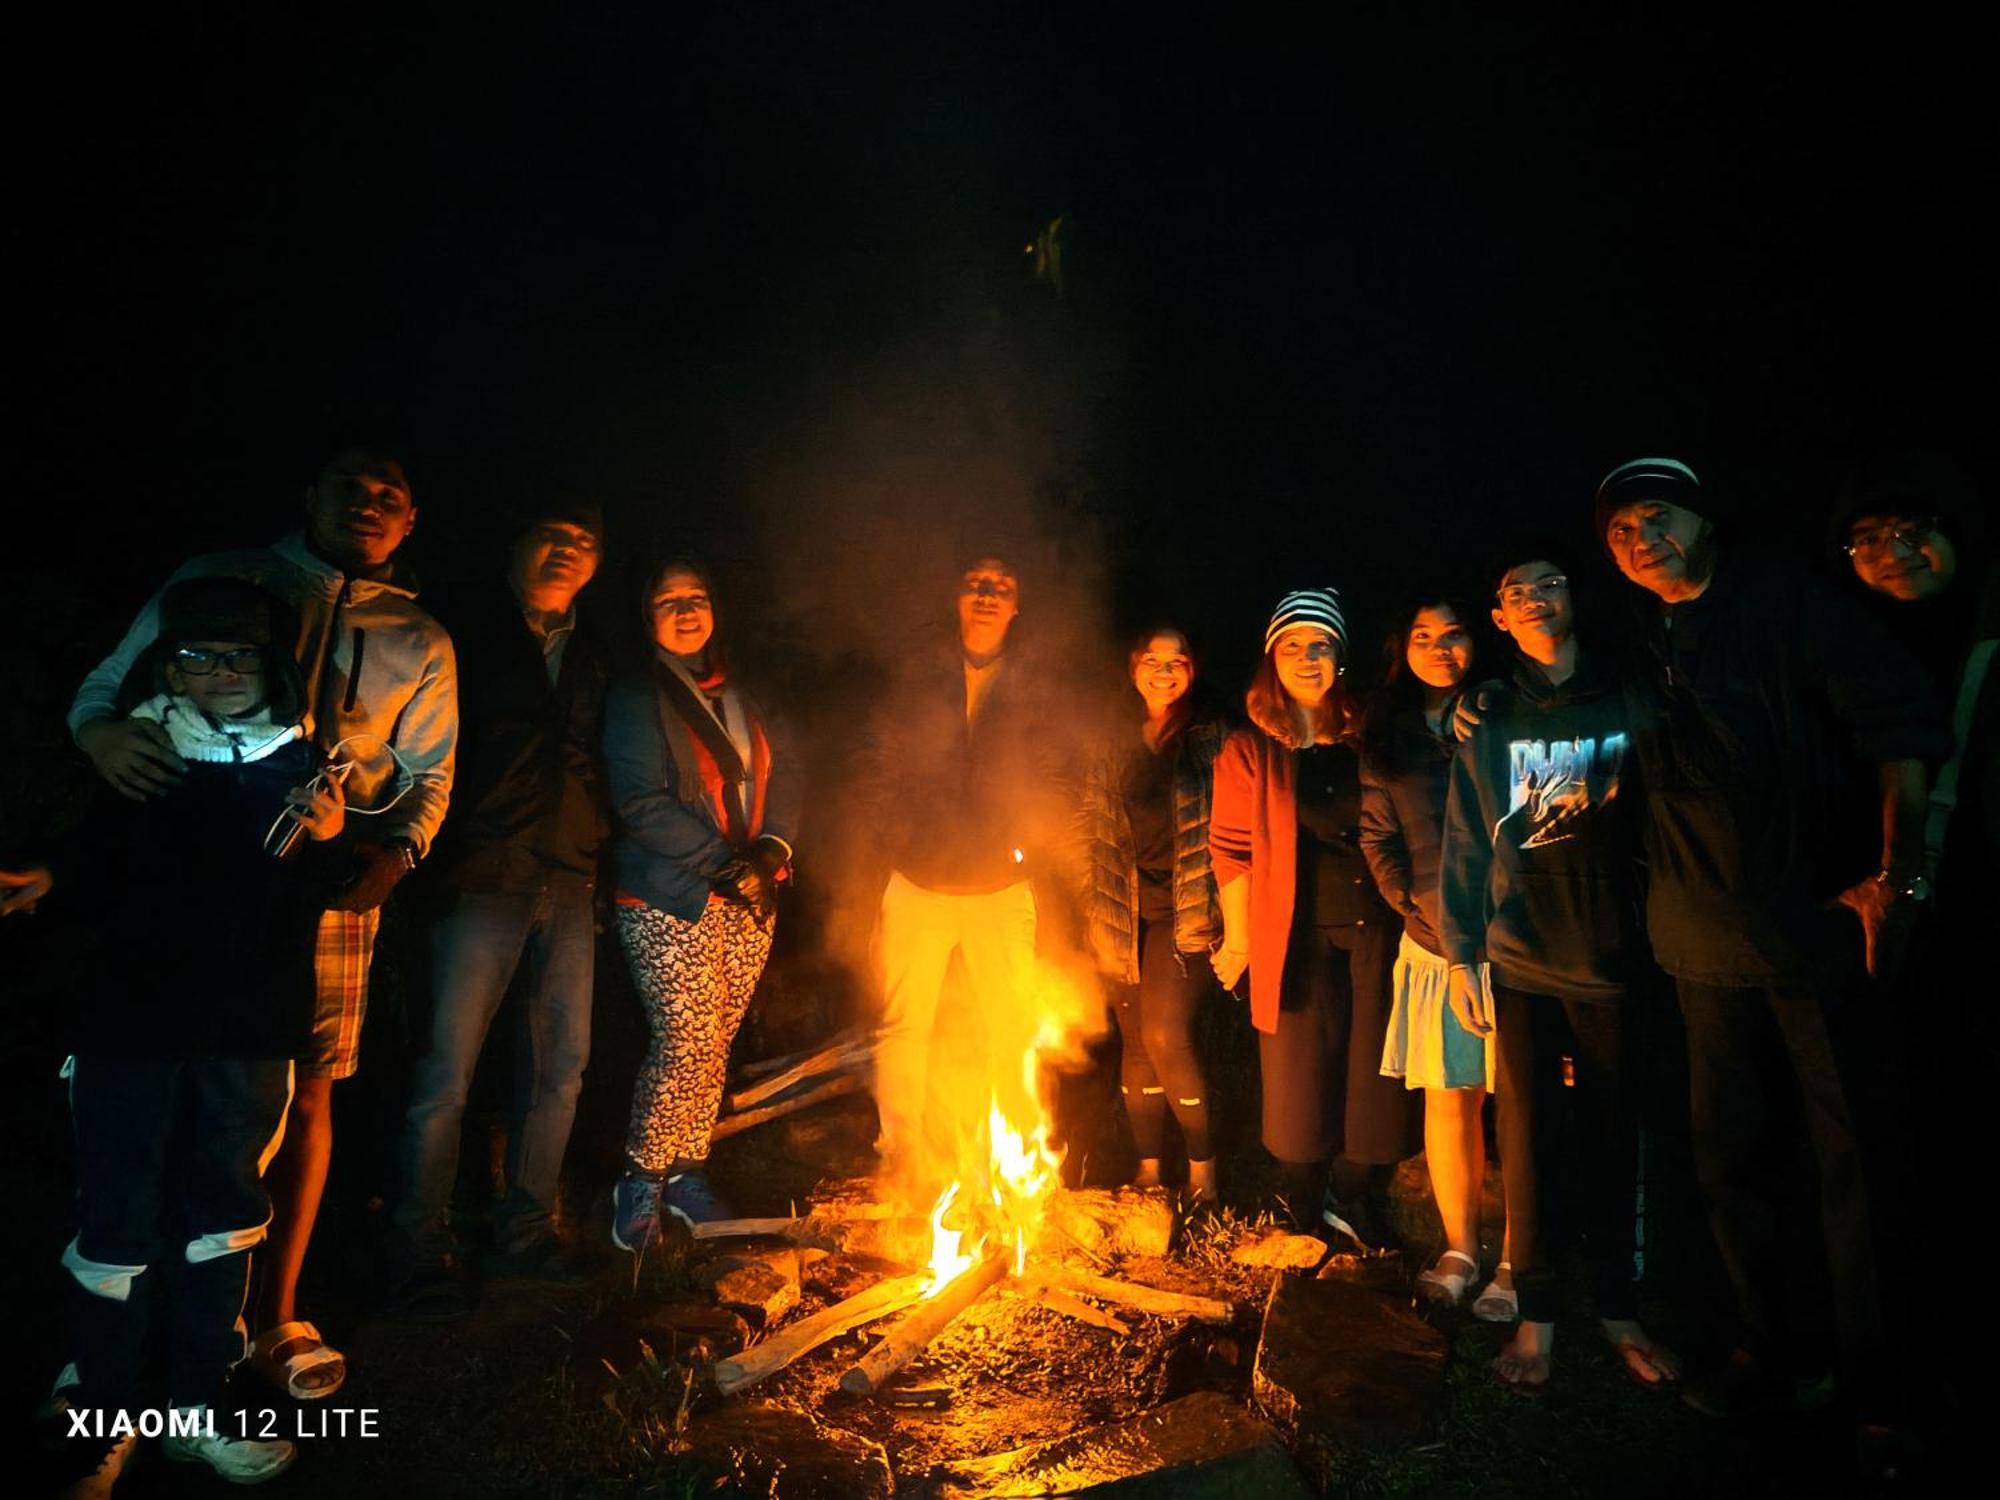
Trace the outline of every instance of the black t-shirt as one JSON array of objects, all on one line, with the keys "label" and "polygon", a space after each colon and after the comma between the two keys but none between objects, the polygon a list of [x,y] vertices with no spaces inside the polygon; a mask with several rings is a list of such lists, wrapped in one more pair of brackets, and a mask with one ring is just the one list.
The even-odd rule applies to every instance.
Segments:
[{"label": "black t-shirt", "polygon": [[1157,753],[1141,744],[1127,760],[1123,789],[1127,818],[1132,829],[1139,882],[1139,915],[1144,922],[1170,921],[1174,913],[1172,882],[1176,837],[1173,802],[1174,754],[1171,745]]},{"label": "black t-shirt", "polygon": [[1297,753],[1298,886],[1294,909],[1296,923],[1324,926],[1344,926],[1380,919],[1383,911],[1359,846],[1360,794],[1358,751],[1351,744],[1315,745]]}]

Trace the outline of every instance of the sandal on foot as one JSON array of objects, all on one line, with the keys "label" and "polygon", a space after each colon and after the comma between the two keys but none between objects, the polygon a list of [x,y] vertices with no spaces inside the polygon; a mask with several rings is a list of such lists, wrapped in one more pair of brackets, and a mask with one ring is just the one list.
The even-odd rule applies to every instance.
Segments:
[{"label": "sandal on foot", "polygon": [[[1471,1306],[1472,1315],[1481,1321],[1497,1323],[1511,1323],[1519,1320],[1519,1297],[1511,1282],[1511,1263],[1502,1260],[1496,1268],[1496,1274],[1478,1294]],[[1507,1276],[1508,1284],[1502,1286],[1501,1275]]]},{"label": "sandal on foot", "polygon": [[[1428,1303],[1444,1308],[1456,1308],[1463,1302],[1467,1291],[1479,1270],[1477,1260],[1463,1252],[1446,1249],[1432,1266],[1419,1274],[1416,1279],[1416,1290]],[[1461,1269],[1452,1269],[1447,1262],[1456,1262]]]},{"label": "sandal on foot", "polygon": [[252,1342],[248,1362],[253,1371],[276,1388],[303,1402],[330,1398],[343,1385],[347,1374],[344,1355],[326,1345],[315,1326],[308,1321],[291,1321],[261,1331]]}]

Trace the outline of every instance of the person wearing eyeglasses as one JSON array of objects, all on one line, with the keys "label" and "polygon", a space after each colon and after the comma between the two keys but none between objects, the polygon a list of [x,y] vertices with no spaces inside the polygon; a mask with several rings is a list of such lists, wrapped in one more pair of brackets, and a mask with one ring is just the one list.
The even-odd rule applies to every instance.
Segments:
[{"label": "person wearing eyeglasses", "polygon": [[[147,1328],[157,1311],[166,1328],[167,1402],[201,1430],[164,1439],[169,1457],[205,1462],[230,1481],[253,1484],[281,1472],[297,1455],[291,1441],[246,1437],[222,1404],[229,1369],[246,1355],[242,1318],[252,1253],[264,1243],[273,1208],[263,1177],[293,1090],[293,1057],[305,1049],[313,1016],[315,935],[330,846],[345,824],[344,797],[306,733],[304,686],[289,651],[296,627],[282,601],[240,579],[179,581],[160,598],[158,638],[142,651],[118,701],[130,721],[155,727],[184,768],[167,792],[141,801],[111,798],[79,838],[70,895],[90,913],[104,940],[64,1022],[73,1054],[66,1066],[76,1142],[76,1233],[61,1259],[74,1284],[70,1358],[56,1393],[73,1408],[137,1411],[146,1383]],[[130,1438],[69,1455],[101,1482],[115,1478],[131,1453]],[[303,830],[304,844],[277,858],[288,825]]]},{"label": "person wearing eyeglasses", "polygon": [[1874,1219],[1880,1182],[1864,1148],[1881,1136],[1865,1025],[1880,1008],[1900,924],[1920,901],[1926,768],[1949,753],[1949,728],[1921,669],[1890,637],[1806,571],[1747,551],[1727,498],[1678,458],[1639,458],[1610,470],[1592,505],[1598,538],[1637,594],[1641,684],[1651,708],[1633,730],[1647,795],[1648,931],[1657,960],[1675,980],[1688,1046],[1692,1146],[1713,1232],[1735,1292],[1739,1345],[1721,1371],[1689,1387],[1688,1401],[1710,1415],[1776,1414],[1817,1388],[1825,1367],[1814,1345],[1817,1328],[1790,1316],[1812,1226],[1793,1220],[1778,1169],[1799,1105],[1814,1153],[1843,1394],[1865,1424],[1893,1423],[1902,1408],[1897,1331],[1885,1309],[1881,1256],[1891,1227]]},{"label": "person wearing eyeglasses", "polygon": [[[1590,1263],[1598,1325],[1631,1379],[1650,1388],[1672,1386],[1681,1374],[1677,1356],[1652,1340],[1637,1320],[1634,1273],[1637,1214],[1639,999],[1649,966],[1638,882],[1639,831],[1624,680],[1608,659],[1580,644],[1567,550],[1559,541],[1529,536],[1498,552],[1485,571],[1494,588],[1493,623],[1516,647],[1511,688],[1484,717],[1453,762],[1439,865],[1439,904],[1449,1004],[1461,1028],[1473,1036],[1495,1035],[1499,1130],[1519,1328],[1492,1364],[1496,1380],[1518,1393],[1537,1394],[1550,1380],[1559,1299],[1555,1237],[1558,1201],[1570,1203]],[[1479,967],[1491,965],[1490,1007]]]},{"label": "person wearing eyeglasses", "polygon": [[[298,1284],[328,1178],[333,1148],[332,1086],[357,1072],[380,909],[431,848],[449,802],[457,739],[456,663],[450,636],[417,600],[418,582],[399,556],[419,517],[403,460],[379,446],[347,442],[335,446],[305,487],[300,528],[268,546],[204,555],[186,562],[169,581],[230,576],[258,583],[288,605],[297,623],[289,645],[304,681],[309,732],[324,754],[353,739],[385,745],[394,753],[344,782],[347,799],[357,807],[383,798],[390,778],[407,779],[407,788],[381,816],[352,822],[335,847],[341,875],[330,883],[316,951],[317,999],[311,1042],[302,1052],[284,1143],[270,1173],[275,1215],[259,1301],[249,1368],[295,1400],[324,1400],[346,1380],[346,1361],[296,1309]],[[106,784],[136,802],[165,794],[186,774],[186,762],[160,727],[120,712],[117,691],[141,651],[159,630],[159,597],[143,605],[122,640],[82,682],[67,717],[71,733]]]},{"label": "person wearing eyeglasses", "polygon": [[[2000,907],[2000,630],[2000,580],[1976,484],[1962,467],[1940,452],[1890,451],[1869,456],[1853,466],[1838,487],[1828,526],[1829,560],[1850,606],[1894,636],[1920,665],[1951,715],[1952,752],[1930,775],[1921,872],[1912,881],[1924,890],[1912,936],[1912,958],[1894,1002],[1911,1109],[1885,1151],[1903,1165],[1909,1193],[1921,1201],[1943,1201],[1982,1171],[1988,1103],[2000,1085],[2000,1055],[1979,988],[1965,978],[1982,971],[1987,926]],[[1953,1338],[1933,1358],[1938,1367],[1955,1367],[1959,1388],[1968,1395],[1986,1378],[1978,1351]],[[1935,1278],[1952,1276],[1956,1254],[1940,1244],[1928,1267]]]},{"label": "person wearing eyeglasses", "polygon": [[1377,892],[1360,844],[1359,715],[1344,678],[1348,636],[1342,603],[1332,588],[1308,588],[1284,596],[1266,626],[1263,657],[1245,697],[1250,724],[1229,735],[1216,761],[1208,840],[1225,930],[1212,962],[1220,984],[1233,991],[1248,972],[1251,1021],[1259,1035],[1263,1143],[1278,1165],[1278,1204],[1298,1224],[1323,1225],[1333,1243],[1351,1253],[1383,1253],[1398,1244],[1389,1212],[1389,1186],[1396,1164],[1415,1150],[1417,1108],[1400,1080],[1380,1074],[1391,1004],[1391,973],[1402,923]]}]

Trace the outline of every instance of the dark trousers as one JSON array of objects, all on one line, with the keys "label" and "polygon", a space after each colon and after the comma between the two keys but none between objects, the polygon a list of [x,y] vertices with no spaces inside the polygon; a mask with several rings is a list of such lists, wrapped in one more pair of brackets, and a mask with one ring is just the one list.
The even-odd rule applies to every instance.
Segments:
[{"label": "dark trousers", "polygon": [[1259,1034],[1263,1098],[1263,1141],[1281,1163],[1315,1163],[1338,1154],[1351,1163],[1392,1165],[1412,1153],[1420,1094],[1405,1089],[1400,1079],[1382,1077],[1380,1067],[1390,1008],[1393,959],[1400,934],[1393,923],[1299,928],[1290,935],[1276,1032]]},{"label": "dark trousers", "polygon": [[1813,1332],[1786,1290],[1798,1282],[1801,1251],[1810,1245],[1810,1226],[1786,1208],[1800,1199],[1789,1180],[1795,1157],[1786,1148],[1801,1110],[1816,1169],[1821,1234],[1832,1285],[1833,1320],[1840,1362],[1851,1396],[1865,1411],[1889,1398],[1893,1385],[1862,1153],[1837,1036],[1846,997],[1807,988],[1725,989],[1682,980],[1676,984],[1688,1042],[1692,1145],[1713,1234],[1734,1290],[1745,1348],[1781,1369],[1809,1373]]},{"label": "dark trousers", "polygon": [[1181,955],[1175,948],[1172,920],[1141,923],[1139,935],[1140,980],[1137,985],[1117,987],[1115,1013],[1122,1043],[1121,1090],[1140,1157],[1161,1157],[1168,1108],[1179,1123],[1190,1161],[1212,1157],[1206,1085],[1192,1035],[1197,1006],[1213,979],[1205,954]]},{"label": "dark trousers", "polygon": [[263,1240],[272,1212],[261,1174],[276,1146],[291,1091],[291,1062],[202,1058],[121,1058],[87,1055],[73,1060],[70,1088],[76,1140],[77,1234],[62,1258],[76,1285],[72,1348],[86,1405],[129,1408],[139,1399],[142,1354],[153,1297],[171,1296],[168,1397],[172,1406],[218,1404],[231,1366],[244,1356],[243,1310],[251,1249]]},{"label": "dark trousers", "polygon": [[[1590,1263],[1598,1316],[1619,1319],[1633,1318],[1638,1151],[1637,1027],[1628,1001],[1584,1002],[1511,990],[1494,983],[1498,1125],[1514,1280],[1524,1321],[1553,1322],[1559,1298],[1554,1254],[1567,1228],[1580,1232]],[[1574,1087],[1565,1086],[1563,1060],[1572,1059]]]}]

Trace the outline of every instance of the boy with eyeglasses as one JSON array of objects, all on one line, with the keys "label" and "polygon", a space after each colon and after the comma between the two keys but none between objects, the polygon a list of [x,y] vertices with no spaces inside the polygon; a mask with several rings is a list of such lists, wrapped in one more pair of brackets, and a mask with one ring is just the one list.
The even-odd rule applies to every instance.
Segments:
[{"label": "boy with eyeglasses", "polygon": [[[1638,1122],[1636,993],[1650,968],[1640,908],[1637,826],[1628,710],[1621,673],[1578,642],[1569,568],[1560,542],[1525,537],[1497,554],[1486,572],[1495,589],[1494,624],[1517,648],[1511,690],[1492,704],[1453,763],[1440,864],[1440,903],[1450,1002],[1460,1026],[1479,1036],[1496,1031],[1496,1091],[1519,1328],[1492,1366],[1498,1382],[1520,1393],[1538,1393],[1549,1381],[1559,1294],[1553,1232],[1557,1199],[1573,1199],[1592,1267],[1599,1325],[1631,1379],[1653,1387],[1678,1379],[1680,1362],[1637,1323],[1634,1291]],[[1493,1012],[1487,1015],[1477,971],[1491,963]],[[1575,1117],[1574,1141],[1565,1142],[1565,1115]]]}]

